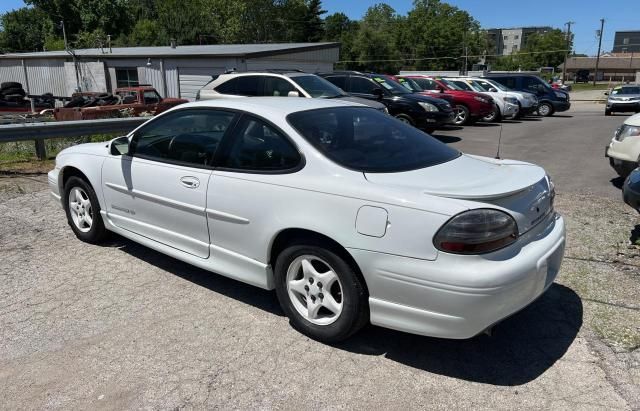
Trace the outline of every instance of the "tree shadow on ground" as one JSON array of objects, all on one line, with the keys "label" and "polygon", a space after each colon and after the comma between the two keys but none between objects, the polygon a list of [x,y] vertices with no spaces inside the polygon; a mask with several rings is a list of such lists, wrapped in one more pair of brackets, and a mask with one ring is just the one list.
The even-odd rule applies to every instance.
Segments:
[{"label": "tree shadow on ground", "polygon": [[583,309],[581,300],[573,290],[555,283],[545,294],[530,306],[494,327],[493,336],[482,335],[468,340],[452,340],[423,337],[370,326],[336,347],[352,352],[368,355],[382,355],[386,358],[414,368],[441,375],[476,382],[495,385],[512,386],[528,383],[541,375],[563,356],[576,337],[583,320]]}]

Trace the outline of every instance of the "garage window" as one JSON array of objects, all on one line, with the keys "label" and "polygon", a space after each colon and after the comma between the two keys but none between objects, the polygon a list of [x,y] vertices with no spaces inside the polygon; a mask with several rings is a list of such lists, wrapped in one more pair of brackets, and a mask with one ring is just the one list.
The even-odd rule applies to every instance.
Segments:
[{"label": "garage window", "polygon": [[116,71],[116,82],[118,88],[123,87],[132,87],[139,86],[138,73],[136,68],[117,68]]}]

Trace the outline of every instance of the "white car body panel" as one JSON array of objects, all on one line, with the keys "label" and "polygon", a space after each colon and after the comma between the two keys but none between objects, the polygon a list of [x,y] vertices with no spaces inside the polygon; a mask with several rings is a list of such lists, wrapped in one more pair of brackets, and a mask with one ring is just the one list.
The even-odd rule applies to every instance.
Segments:
[{"label": "white car body panel", "polygon": [[[425,169],[398,173],[376,174],[348,170],[329,160],[296,132],[284,119],[287,114],[304,109],[358,105],[350,103],[319,99],[273,98],[252,98],[215,100],[182,105],[167,112],[195,107],[218,107],[246,111],[270,120],[292,139],[305,159],[304,167],[295,172],[280,174],[261,174],[178,166],[128,156],[111,155],[108,143],[80,145],[65,150],[57,157],[56,168],[48,174],[52,192],[59,199],[62,192],[64,174],[73,168],[81,171],[96,191],[106,228],[160,252],[207,270],[267,289],[274,289],[271,248],[278,234],[289,229],[309,230],[328,237],[342,246],[354,258],[368,287],[371,323],[414,333],[452,338],[468,338],[527,305],[548,288],[557,274],[564,249],[564,224],[561,217],[552,212],[536,220],[532,205],[551,210],[550,186],[543,169],[527,163],[463,155],[455,160]],[[491,208],[506,211],[518,222],[521,236],[515,243],[503,249],[482,255],[460,256],[437,251],[432,237],[452,216],[474,208]],[[199,187],[189,188],[180,183],[183,177],[198,178]]]},{"label": "white car body panel", "polygon": [[[614,136],[609,144],[607,148],[607,156],[617,160],[636,163],[640,163],[640,136],[632,136],[624,138],[624,140],[620,141],[616,139],[614,133]],[[640,114],[634,114],[624,121],[625,124],[632,126],[640,127]]]}]

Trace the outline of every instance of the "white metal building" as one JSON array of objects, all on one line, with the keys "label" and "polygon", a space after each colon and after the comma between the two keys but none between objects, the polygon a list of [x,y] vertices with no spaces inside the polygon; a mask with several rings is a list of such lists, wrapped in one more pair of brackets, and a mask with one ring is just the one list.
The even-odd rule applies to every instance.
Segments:
[{"label": "white metal building", "polygon": [[57,96],[69,96],[79,88],[83,91],[94,91],[111,92],[117,87],[141,84],[152,84],[163,97],[180,97],[193,100],[197,91],[215,75],[230,69],[241,71],[272,69],[296,69],[309,72],[330,71],[339,58],[339,43],[286,43],[280,44],[205,45],[199,46],[106,48],[74,50],[76,64],[72,55],[65,51],[22,53],[0,55],[0,82],[13,81],[20,82],[29,94],[52,93]]}]

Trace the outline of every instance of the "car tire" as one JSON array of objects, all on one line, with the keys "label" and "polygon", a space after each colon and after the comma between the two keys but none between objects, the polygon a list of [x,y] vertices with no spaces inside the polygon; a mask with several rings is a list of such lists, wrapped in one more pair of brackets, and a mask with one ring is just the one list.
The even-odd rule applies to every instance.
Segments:
[{"label": "car tire", "polygon": [[611,116],[612,113],[611,110],[605,109],[605,116]]},{"label": "car tire", "polygon": [[410,116],[404,114],[400,114],[395,116],[395,118],[405,123],[410,125],[415,126],[415,122],[414,121]]},{"label": "car tire", "polygon": [[466,106],[459,104],[454,108],[455,116],[453,123],[454,125],[460,126],[469,124],[470,120],[470,112],[469,110]]},{"label": "car tire", "polygon": [[482,118],[482,121],[487,122],[500,122],[502,121],[502,117],[500,111],[500,110],[497,106],[492,113]]},{"label": "car tire", "polygon": [[68,223],[75,234],[81,241],[93,244],[97,244],[103,242],[107,237],[108,233],[104,225],[100,212],[100,207],[97,196],[91,185],[84,180],[72,175],[64,185],[63,202]]},{"label": "car tire", "polygon": [[[315,340],[327,343],[339,342],[354,334],[368,322],[369,315],[367,293],[363,282],[353,266],[344,258],[338,249],[327,244],[311,242],[307,244],[295,244],[284,249],[277,257],[274,272],[277,296],[283,310],[290,320],[291,325],[301,333]],[[331,281],[328,289],[322,282],[322,281]]]},{"label": "car tire", "polygon": [[550,103],[542,102],[544,103],[540,103],[537,110],[539,115],[545,117],[552,116],[554,113],[553,107]]}]

